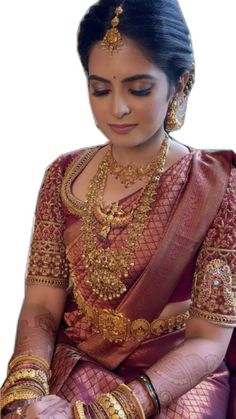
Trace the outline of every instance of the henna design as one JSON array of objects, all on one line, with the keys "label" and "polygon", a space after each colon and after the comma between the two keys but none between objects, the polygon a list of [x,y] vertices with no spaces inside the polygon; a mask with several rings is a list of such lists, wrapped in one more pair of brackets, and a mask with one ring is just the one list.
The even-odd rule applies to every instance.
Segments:
[{"label": "henna design", "polygon": [[179,350],[173,351],[148,370],[148,374],[154,385],[157,390],[161,405],[168,406],[176,399],[188,391],[195,386],[210,373],[216,369],[220,362],[220,358],[214,354],[208,354],[205,356],[201,356],[196,353],[185,354],[180,348]]},{"label": "henna design", "polygon": [[23,318],[20,319],[19,322],[16,341],[14,355],[22,354],[25,353],[30,354],[28,353],[36,354],[44,358],[50,363],[53,352],[55,339],[57,330],[56,324],[52,315],[50,312],[47,311],[42,313],[34,315],[33,317],[27,319]]},{"label": "henna design", "polygon": [[53,334],[53,336],[56,332],[56,328],[54,319],[51,313],[47,313],[49,314],[35,316],[35,325],[36,329],[38,327],[42,329],[44,331],[50,334]]}]

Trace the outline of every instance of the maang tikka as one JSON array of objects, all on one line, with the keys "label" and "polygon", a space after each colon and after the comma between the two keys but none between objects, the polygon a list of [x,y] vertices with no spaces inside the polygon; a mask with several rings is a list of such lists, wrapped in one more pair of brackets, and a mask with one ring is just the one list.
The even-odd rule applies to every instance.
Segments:
[{"label": "maang tikka", "polygon": [[123,42],[121,34],[117,28],[120,22],[119,16],[123,13],[123,8],[124,0],[121,5],[115,9],[115,16],[112,18],[111,23],[112,27],[106,31],[106,32],[102,41],[102,46],[112,54],[113,54],[114,51],[118,51],[121,47],[123,44]]}]

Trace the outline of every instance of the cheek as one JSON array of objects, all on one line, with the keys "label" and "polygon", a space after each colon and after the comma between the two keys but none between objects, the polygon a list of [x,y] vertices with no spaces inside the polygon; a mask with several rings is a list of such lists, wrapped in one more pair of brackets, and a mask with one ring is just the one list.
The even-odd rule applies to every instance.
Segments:
[{"label": "cheek", "polygon": [[104,118],[105,111],[104,108],[102,101],[98,102],[96,99],[92,98],[90,98],[90,104],[92,112],[96,119],[97,120],[105,119]]},{"label": "cheek", "polygon": [[146,102],[144,106],[138,110],[140,117],[143,121],[144,122],[150,123],[154,123],[160,120],[161,119],[165,118],[168,106],[168,102],[162,98],[158,97],[155,98],[155,97],[150,100]]}]

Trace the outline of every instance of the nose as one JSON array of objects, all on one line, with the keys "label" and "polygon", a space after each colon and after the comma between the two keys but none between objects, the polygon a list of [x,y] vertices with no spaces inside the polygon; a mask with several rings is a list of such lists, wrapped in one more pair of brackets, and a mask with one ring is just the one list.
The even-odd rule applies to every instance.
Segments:
[{"label": "nose", "polygon": [[113,116],[114,116],[119,119],[126,115],[130,113],[130,107],[126,99],[122,94],[118,93],[114,93],[112,96],[112,102],[111,107]]}]

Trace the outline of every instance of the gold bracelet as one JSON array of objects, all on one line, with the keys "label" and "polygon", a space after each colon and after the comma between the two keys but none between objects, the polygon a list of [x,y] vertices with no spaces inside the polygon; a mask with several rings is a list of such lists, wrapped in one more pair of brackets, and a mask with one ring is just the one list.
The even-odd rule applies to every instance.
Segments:
[{"label": "gold bracelet", "polygon": [[78,400],[77,402],[76,400],[74,407],[73,405],[73,410],[74,418],[77,419],[86,419],[85,413],[84,410],[84,403],[82,401]]},{"label": "gold bracelet", "polygon": [[49,372],[50,371],[50,367],[48,362],[44,359],[39,356],[35,355],[31,355],[23,354],[22,355],[18,355],[16,356],[9,362],[8,367],[8,371],[10,372],[14,367],[20,363],[31,361],[35,361],[35,362],[43,367],[43,369],[44,369]]},{"label": "gold bracelet", "polygon": [[108,417],[107,413],[105,411],[102,406],[95,401],[91,403],[90,402],[89,407],[93,413],[95,417],[95,418],[100,419],[107,419]]},{"label": "gold bracelet", "polygon": [[127,419],[127,417],[124,411],[122,406],[120,404],[111,393],[107,393],[105,394],[101,394],[97,399],[98,404],[100,404],[107,414],[110,419],[116,418],[123,419]]},{"label": "gold bracelet", "polygon": [[31,391],[17,391],[14,393],[13,391],[13,393],[6,396],[0,401],[0,409],[1,411],[9,404],[15,401],[25,400],[29,400],[36,399],[39,397],[38,394],[35,393]]},{"label": "gold bracelet", "polygon": [[122,383],[123,384],[118,385],[117,390],[119,390],[128,396],[128,397],[134,404],[137,412],[140,419],[145,419],[145,416],[143,408],[138,398],[136,397],[131,388],[126,385]]},{"label": "gold bracelet", "polygon": [[113,389],[112,394],[122,406],[127,417],[127,419],[139,419],[135,406],[131,403],[127,396],[122,392],[114,390]]},{"label": "gold bracelet", "polygon": [[22,369],[14,372],[8,376],[2,388],[2,391],[5,392],[6,390],[17,382],[25,379],[29,379],[37,382],[42,388],[46,396],[47,395],[49,394],[49,386],[47,382],[47,377],[43,370],[26,369]]},{"label": "gold bracelet", "polygon": [[40,389],[36,388],[37,387],[21,384],[9,387],[3,395],[4,397],[8,397],[7,396],[18,391],[29,391],[34,393],[37,394],[38,397],[42,397],[44,396],[44,392]]}]

